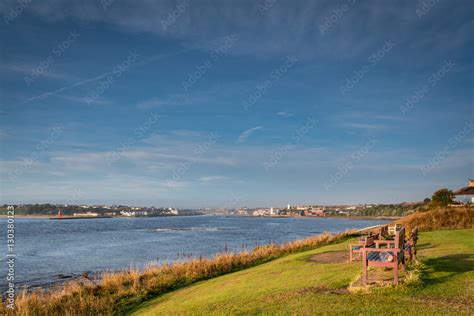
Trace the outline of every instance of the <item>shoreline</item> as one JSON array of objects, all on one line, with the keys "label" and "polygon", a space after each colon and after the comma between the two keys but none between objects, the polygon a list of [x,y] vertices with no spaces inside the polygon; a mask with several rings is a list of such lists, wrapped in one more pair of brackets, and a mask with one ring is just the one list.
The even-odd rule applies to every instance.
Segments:
[{"label": "shoreline", "polygon": [[[271,216],[255,216],[235,215],[229,214],[227,215],[209,215],[212,216],[224,216],[254,218],[300,218],[304,219],[305,218],[310,219],[310,218],[333,219],[338,219],[361,220],[396,220],[402,218],[403,216],[398,217],[384,216],[287,216],[283,215]],[[121,216],[107,216],[85,217],[64,216],[62,219],[66,220],[73,219],[93,219],[95,218],[99,219],[120,218],[144,218],[167,217],[176,217],[199,216],[207,216],[205,215],[175,215],[171,216],[137,216],[133,217]],[[16,218],[29,219],[53,219],[51,220],[61,219],[52,215],[21,215],[15,214],[14,217]],[[0,219],[5,218],[12,217],[11,215],[0,215]]]},{"label": "shoreline", "polygon": [[155,216],[71,216],[65,215],[61,218],[57,217],[57,215],[21,215],[17,214],[13,215],[5,215],[1,214],[0,219],[12,217],[16,218],[29,219],[47,219],[56,220],[60,219],[64,220],[75,219],[101,219],[124,218],[146,218],[169,217],[179,217],[200,216],[204,215],[177,215]]},{"label": "shoreline", "polygon": [[315,218],[324,219],[338,219],[359,220],[395,220],[405,217],[403,216],[398,217],[396,216],[291,216],[281,215],[269,216],[237,215],[222,215],[225,216],[239,217],[252,218],[286,218],[311,219]]},{"label": "shoreline", "polygon": [[[66,284],[66,283],[79,281],[82,282],[88,282],[99,283],[104,273],[120,273],[127,272],[129,268],[125,267],[124,268],[114,269],[106,269],[98,271],[85,271],[81,273],[76,273],[78,272],[67,274],[59,273],[45,278],[41,282],[37,279],[30,281],[23,281],[18,284],[20,287],[28,292],[32,292],[36,290],[46,290],[44,291],[53,290]],[[313,235],[309,235],[300,239],[290,240],[280,243],[279,246],[289,243],[298,242],[302,242],[310,238],[314,238],[327,234],[323,232],[318,233]],[[385,225],[380,223],[380,225],[370,226],[359,229],[349,229],[354,231],[355,234],[360,233]],[[331,233],[330,236],[335,237],[339,237],[339,236],[347,233],[347,231],[342,231],[335,233]],[[204,258],[211,261],[213,257],[222,254],[217,252]],[[185,263],[193,261],[198,259],[198,257],[194,257],[182,262]],[[238,251],[234,253],[239,256],[243,251]],[[0,292],[4,292],[3,284],[0,288]],[[143,267],[138,270],[142,271],[146,265],[146,263]],[[156,266],[160,266],[165,263],[161,263]],[[272,244],[271,243],[263,245],[267,246]],[[279,216],[283,218],[287,216]]]}]

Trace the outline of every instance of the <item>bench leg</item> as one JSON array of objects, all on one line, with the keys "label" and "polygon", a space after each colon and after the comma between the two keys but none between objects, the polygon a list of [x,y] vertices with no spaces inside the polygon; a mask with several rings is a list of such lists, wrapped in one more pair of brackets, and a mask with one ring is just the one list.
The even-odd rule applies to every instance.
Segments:
[{"label": "bench leg", "polygon": [[394,268],[394,284],[397,285],[398,285],[398,266],[397,264]]},{"label": "bench leg", "polygon": [[364,251],[362,255],[363,259],[363,285],[367,285],[368,278],[367,263],[366,252]]}]

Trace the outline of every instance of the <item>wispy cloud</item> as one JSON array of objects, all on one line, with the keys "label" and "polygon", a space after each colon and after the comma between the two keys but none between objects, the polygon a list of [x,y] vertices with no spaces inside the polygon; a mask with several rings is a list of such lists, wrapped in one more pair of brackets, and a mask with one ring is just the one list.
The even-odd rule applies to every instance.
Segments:
[{"label": "wispy cloud", "polygon": [[[400,32],[414,46],[424,48],[436,45],[443,45],[442,49],[453,49],[469,40],[469,23],[465,24],[464,32],[454,35],[455,41],[446,41],[453,34],[443,28],[428,36],[422,32],[410,32],[413,28],[420,25],[420,19],[415,13],[417,6],[416,2],[404,1],[400,4],[396,3],[375,4],[371,2],[358,2],[337,21],[337,27],[332,27],[326,35],[321,34],[319,29],[338,7],[333,1],[285,2],[271,8],[263,18],[258,9],[259,2],[249,1],[230,2],[226,1],[212,1],[213,10],[209,10],[209,5],[191,5],[171,27],[163,28],[162,24],[175,9],[178,1],[143,2],[127,1],[117,1],[111,9],[105,12],[100,2],[88,1],[79,9],[71,9],[69,2],[65,0],[32,2],[26,10],[48,20],[77,20],[112,24],[128,32],[149,32],[160,36],[183,40],[185,46],[194,47],[202,46],[206,50],[212,49],[214,45],[198,45],[210,38],[220,38],[232,30],[240,35],[239,45],[232,49],[232,54],[257,54],[263,56],[293,53],[298,46],[298,53],[309,58],[316,58],[323,54],[330,57],[336,51],[347,56],[362,53],[381,38]],[[438,19],[450,6],[450,19],[455,20],[469,13],[468,4],[460,1],[460,5],[455,6],[448,3],[437,5],[424,20]],[[0,13],[7,13],[15,1],[10,1],[10,5],[0,6]],[[371,36],[364,36],[369,28],[373,30]],[[240,22],[246,20],[245,26]]]},{"label": "wispy cloud", "polygon": [[293,114],[285,111],[280,111],[282,112],[277,112],[276,115],[284,117],[289,117],[293,116]]},{"label": "wispy cloud", "polygon": [[245,97],[245,91],[253,88],[258,82],[258,80],[247,80],[245,81],[236,81],[229,83],[221,83],[223,82],[216,83],[209,87],[197,90],[185,92],[181,89],[177,89],[176,92],[167,94],[162,96],[156,96],[152,98],[143,100],[137,104],[137,109],[145,109],[171,106],[196,105],[219,102],[229,102],[229,98],[237,99]]},{"label": "wispy cloud", "polygon": [[76,96],[68,95],[56,94],[55,96],[62,99],[73,102],[77,103],[86,104],[91,103],[101,105],[109,104],[110,102],[103,100],[103,98],[99,99],[91,99],[89,100],[85,97]]},{"label": "wispy cloud", "polygon": [[253,134],[257,131],[263,128],[261,126],[257,126],[257,127],[252,128],[241,133],[239,137],[238,138],[237,142],[240,143],[244,142]]},{"label": "wispy cloud", "polygon": [[147,109],[167,106],[186,105],[191,104],[190,100],[188,96],[184,94],[172,94],[162,98],[158,97],[152,98],[148,100],[140,102],[137,106],[137,108],[142,109]]},{"label": "wispy cloud", "polygon": [[[0,71],[4,71],[15,72],[25,76],[31,75],[35,69],[38,65],[31,64],[9,63],[4,63],[0,65]],[[80,80],[80,78],[71,74],[63,72],[57,72],[49,69],[46,71],[42,72],[39,76],[44,78],[72,82]]]},{"label": "wispy cloud", "polygon": [[386,127],[387,126],[377,124],[363,123],[353,123],[347,122],[349,123],[344,123],[340,124],[340,126],[351,129],[364,129],[368,130],[385,129]]},{"label": "wispy cloud", "polygon": [[226,177],[222,176],[204,176],[199,178],[199,181],[204,182],[210,182],[222,180],[226,179]]}]

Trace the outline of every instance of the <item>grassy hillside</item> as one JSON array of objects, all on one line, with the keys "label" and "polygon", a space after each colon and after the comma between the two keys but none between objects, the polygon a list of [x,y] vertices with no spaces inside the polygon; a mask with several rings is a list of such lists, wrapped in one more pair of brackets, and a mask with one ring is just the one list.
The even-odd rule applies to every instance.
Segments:
[{"label": "grassy hillside", "polygon": [[474,313],[474,229],[425,232],[421,234],[419,241],[419,257],[424,265],[422,272],[422,282],[417,285],[374,289],[369,293],[350,293],[344,289],[361,274],[361,263],[318,263],[307,261],[312,254],[347,249],[347,241],[313,250],[294,254],[248,269],[198,283],[161,296],[141,305],[134,311],[135,315],[178,314],[240,314],[270,313],[325,314],[450,314],[469,315]]},{"label": "grassy hillside", "polygon": [[189,261],[155,266],[153,265],[141,270],[132,269],[123,271],[104,273],[98,280],[83,279],[75,280],[44,291],[40,289],[32,292],[24,291],[19,293],[16,298],[15,311],[7,309],[4,304],[0,304],[0,315],[102,315],[123,314],[138,303],[157,296],[197,282],[254,266],[282,257],[288,254],[304,251],[344,240],[352,236],[355,232],[346,232],[336,235],[323,234],[285,243],[280,245],[274,244],[260,246],[252,250],[239,253],[225,253],[219,254],[212,258],[199,258]]},{"label": "grassy hillside", "polygon": [[474,208],[464,207],[459,208],[432,209],[427,211],[414,213],[398,220],[396,222],[406,227],[408,231],[417,226],[421,231],[426,231],[442,229],[451,229],[455,228],[457,229],[470,228],[474,227]]}]

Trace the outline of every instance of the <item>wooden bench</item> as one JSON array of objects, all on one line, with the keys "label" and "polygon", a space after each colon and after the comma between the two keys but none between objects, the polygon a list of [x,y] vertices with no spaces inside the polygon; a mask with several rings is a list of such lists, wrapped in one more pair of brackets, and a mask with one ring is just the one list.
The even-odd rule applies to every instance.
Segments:
[{"label": "wooden bench", "polygon": [[[400,230],[396,231],[394,240],[378,240],[375,242],[376,248],[365,247],[361,249],[363,261],[363,282],[366,286],[368,278],[368,267],[372,266],[379,267],[392,267],[394,271],[394,284],[398,284],[398,266],[401,265],[404,272],[405,268],[404,247],[405,230],[406,229],[402,228]],[[385,246],[385,248],[381,247]]]},{"label": "wooden bench", "polygon": [[394,224],[396,225],[388,226],[388,235],[393,236],[395,235],[397,231],[401,229],[401,225],[399,224]]},{"label": "wooden bench", "polygon": [[349,249],[350,261],[353,261],[355,258],[354,254],[359,254],[358,257],[361,258],[361,251],[363,248],[367,248],[374,247],[375,245],[375,240],[376,236],[372,235],[368,236],[366,236],[361,238],[357,244],[349,244]]},{"label": "wooden bench", "polygon": [[386,239],[386,238],[388,235],[388,225],[383,225],[385,226],[380,227],[378,234],[378,238],[377,239],[381,240]]},{"label": "wooden bench", "polygon": [[405,249],[404,247],[405,253],[405,257],[409,256],[410,262],[416,259],[417,249],[416,249],[418,237],[418,229],[417,227],[411,230],[410,237],[406,243],[405,244]]}]

